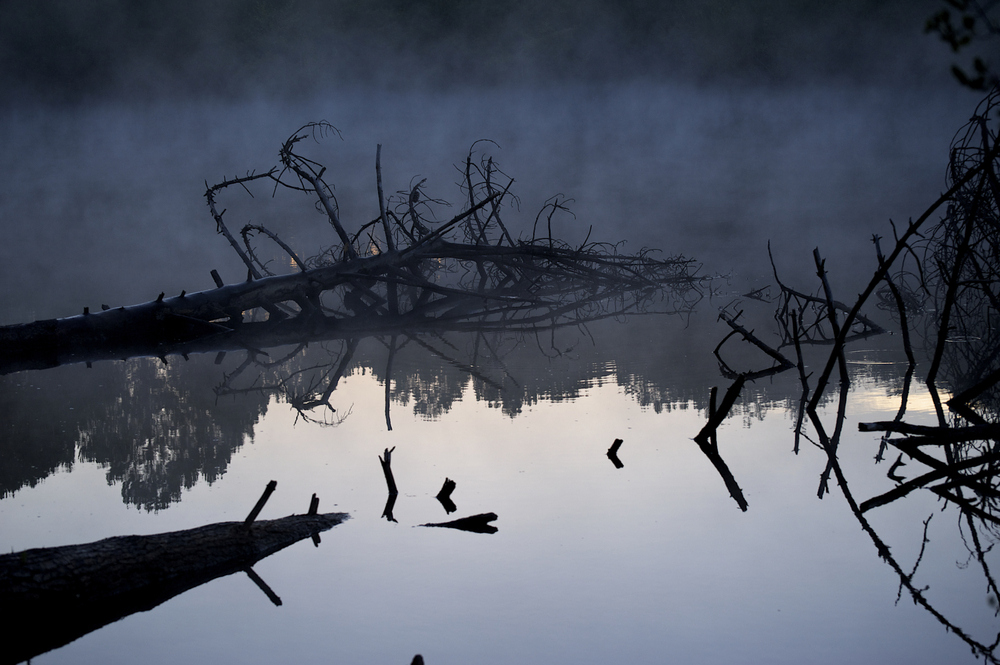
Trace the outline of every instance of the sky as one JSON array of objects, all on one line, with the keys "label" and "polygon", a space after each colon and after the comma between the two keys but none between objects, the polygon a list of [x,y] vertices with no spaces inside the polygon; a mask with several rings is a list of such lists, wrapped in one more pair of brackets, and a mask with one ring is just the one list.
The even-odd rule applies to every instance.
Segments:
[{"label": "sky", "polygon": [[946,77],[952,61],[967,61],[968,52],[954,55],[937,36],[923,34],[925,23],[946,5],[942,0],[899,1],[849,0],[833,3],[816,1],[640,0],[556,0],[552,2],[431,0],[427,1],[371,0],[364,2],[298,0],[126,2],[118,0],[78,3],[65,0],[42,0],[32,3],[0,2],[0,76],[10,101],[24,96],[56,102],[107,96],[135,100],[166,95],[223,97],[252,94],[302,95],[326,86],[358,82],[416,88],[636,79],[762,85],[849,81],[894,84]]}]

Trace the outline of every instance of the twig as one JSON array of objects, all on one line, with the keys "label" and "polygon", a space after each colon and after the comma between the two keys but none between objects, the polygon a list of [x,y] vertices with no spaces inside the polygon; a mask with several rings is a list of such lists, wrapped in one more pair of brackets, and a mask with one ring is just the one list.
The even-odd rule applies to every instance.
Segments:
[{"label": "twig", "polygon": [[376,166],[377,190],[379,202],[380,216],[387,245],[389,251],[395,251],[395,246],[388,220],[386,212],[384,195],[383,190],[381,164],[380,158],[382,145],[378,143],[376,154]]}]

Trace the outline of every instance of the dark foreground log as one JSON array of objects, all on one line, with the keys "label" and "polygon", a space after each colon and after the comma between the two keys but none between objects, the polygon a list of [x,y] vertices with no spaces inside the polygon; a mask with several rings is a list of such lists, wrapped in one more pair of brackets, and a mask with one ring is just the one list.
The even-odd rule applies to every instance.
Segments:
[{"label": "dark foreground log", "polygon": [[147,611],[183,592],[217,578],[249,569],[254,563],[305,538],[309,538],[348,519],[344,512],[312,515],[294,515],[274,520],[256,521],[250,529],[241,522],[218,523],[188,530],[145,536],[114,537],[88,544],[35,549],[0,556],[0,617],[6,636],[0,655],[0,663],[18,663],[64,645],[92,631],[138,611]]}]

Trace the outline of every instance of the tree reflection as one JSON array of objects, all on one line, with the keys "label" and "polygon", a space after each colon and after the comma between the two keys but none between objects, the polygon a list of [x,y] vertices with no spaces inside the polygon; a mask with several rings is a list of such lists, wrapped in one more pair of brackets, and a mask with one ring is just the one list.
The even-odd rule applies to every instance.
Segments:
[{"label": "tree reflection", "polygon": [[[351,400],[340,395],[344,380],[357,372],[372,376],[388,388],[388,409],[408,408],[421,418],[437,419],[468,395],[512,417],[540,401],[573,400],[595,385],[613,381],[641,405],[658,411],[707,407],[704,387],[713,366],[698,350],[711,341],[698,320],[685,321],[673,316],[650,316],[623,322],[611,319],[578,326],[527,332],[395,330],[393,335],[345,336],[290,343],[287,335],[276,336],[277,347],[265,336],[244,339],[244,348],[192,349],[186,362],[180,354],[161,359],[137,358],[124,362],[106,361],[0,376],[0,406],[4,436],[3,488],[6,494],[36,483],[60,467],[71,467],[77,458],[105,466],[109,483],[121,483],[124,502],[149,510],[163,509],[200,481],[213,482],[224,474],[233,455],[245,442],[272,400],[294,411],[299,421],[314,426],[335,426],[351,414]],[[777,386],[753,386],[763,401],[780,404],[785,400]]]},{"label": "tree reflection", "polygon": [[0,378],[0,410],[4,411],[0,479],[4,496],[26,486],[32,486],[58,468],[71,468],[77,459],[104,466],[109,483],[120,483],[124,502],[150,511],[163,509],[200,481],[214,482],[226,471],[233,454],[253,432],[253,426],[266,411],[267,399],[258,395],[243,396],[240,400],[217,400],[211,392],[200,389],[219,373],[213,365],[195,362],[163,364],[160,360],[137,359],[124,363],[100,363],[89,369],[75,365],[39,373],[23,373]]},{"label": "tree reflection", "polygon": [[214,392],[219,397],[255,394],[263,396],[274,395],[297,411],[297,418],[323,426],[334,426],[342,422],[348,413],[338,413],[329,400],[348,370],[358,344],[358,339],[343,340],[336,348],[328,344],[321,344],[317,361],[305,356],[306,344],[300,344],[286,354],[276,353],[277,358],[272,361],[272,355],[258,349],[247,349],[243,360],[235,370],[225,374],[221,383]]},{"label": "tree reflection", "polygon": [[81,367],[61,369],[49,375],[23,374],[0,377],[0,460],[0,498],[4,498],[25,486],[34,487],[43,479],[60,468],[70,470],[74,465],[77,436],[77,414],[65,407],[87,399],[88,395],[73,379],[81,371]]},{"label": "tree reflection", "polygon": [[116,394],[81,419],[79,426],[79,458],[106,466],[108,482],[121,482],[123,501],[150,510],[159,510],[180,499],[182,489],[190,489],[200,480],[212,483],[225,472],[233,455],[253,433],[253,426],[266,409],[266,397],[251,396],[238,402],[217,401],[209,394],[191,388],[198,383],[198,377],[189,375],[207,370],[194,364],[163,365],[160,361],[142,360],[111,365]]}]

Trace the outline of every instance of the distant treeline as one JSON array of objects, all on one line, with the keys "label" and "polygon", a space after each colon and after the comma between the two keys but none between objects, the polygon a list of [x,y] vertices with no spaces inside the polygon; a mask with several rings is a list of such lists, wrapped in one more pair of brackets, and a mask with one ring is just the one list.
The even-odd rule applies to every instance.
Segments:
[{"label": "distant treeline", "polygon": [[0,1],[0,82],[6,90],[54,99],[70,99],[110,93],[144,95],[244,91],[270,87],[285,93],[352,79],[396,83],[411,81],[438,85],[546,80],[556,77],[600,80],[627,77],[674,77],[698,80],[755,79],[778,82],[808,78],[874,79],[917,73],[932,53],[947,72],[946,48],[923,32],[924,25],[944,0],[805,0],[781,2],[770,0],[546,0],[85,0]]}]

